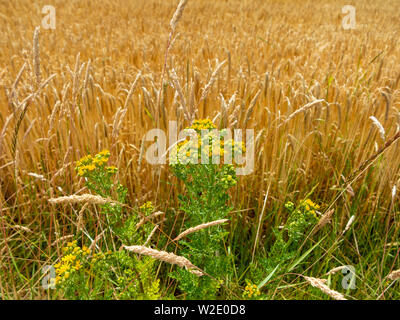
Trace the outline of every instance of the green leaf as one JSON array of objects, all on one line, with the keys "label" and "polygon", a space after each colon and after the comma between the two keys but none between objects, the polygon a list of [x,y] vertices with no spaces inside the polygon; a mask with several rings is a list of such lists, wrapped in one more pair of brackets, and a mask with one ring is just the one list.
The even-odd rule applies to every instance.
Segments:
[{"label": "green leaf", "polygon": [[300,257],[288,268],[288,272],[292,271],[295,267],[299,264],[315,249],[326,237],[326,236],[323,238],[311,248]]},{"label": "green leaf", "polygon": [[278,269],[280,265],[278,264],[272,272],[262,281],[258,284],[258,289],[260,289],[271,279],[274,274]]}]

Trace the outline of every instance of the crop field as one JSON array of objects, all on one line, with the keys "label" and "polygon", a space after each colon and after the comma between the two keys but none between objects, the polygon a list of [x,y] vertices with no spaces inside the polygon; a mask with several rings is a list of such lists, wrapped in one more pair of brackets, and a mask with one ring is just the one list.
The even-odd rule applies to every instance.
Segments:
[{"label": "crop field", "polygon": [[0,0],[0,300],[84,299],[247,300],[400,300],[400,60],[400,2],[396,0],[309,1],[305,0],[181,0]]}]

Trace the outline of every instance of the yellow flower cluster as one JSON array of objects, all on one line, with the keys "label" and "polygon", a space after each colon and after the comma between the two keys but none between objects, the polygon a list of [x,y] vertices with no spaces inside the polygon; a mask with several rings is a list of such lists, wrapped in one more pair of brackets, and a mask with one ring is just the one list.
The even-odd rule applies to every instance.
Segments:
[{"label": "yellow flower cluster", "polygon": [[81,269],[82,267],[82,262],[84,258],[90,254],[90,249],[85,246],[81,248],[77,246],[77,241],[75,240],[71,242],[68,242],[66,247],[63,248],[64,255],[56,265],[55,263],[56,277],[56,284],[61,283],[70,278],[71,274]]},{"label": "yellow flower cluster", "polygon": [[228,189],[231,187],[236,185],[237,183],[237,178],[235,172],[234,166],[230,164],[228,166],[227,164],[223,170],[223,175],[221,179],[221,181],[223,188]]},{"label": "yellow flower cluster", "polygon": [[243,295],[244,297],[251,298],[255,297],[260,296],[261,293],[257,286],[258,285],[248,283],[245,288]]},{"label": "yellow flower cluster", "polygon": [[[77,171],[78,175],[82,177],[98,168],[103,168],[106,163],[108,162],[110,155],[110,154],[109,150],[105,149],[94,156],[88,155],[77,161],[75,170]],[[117,170],[117,168],[113,166],[109,166],[111,167],[106,167],[107,172],[110,173],[115,173]]]},{"label": "yellow flower cluster", "polygon": [[146,212],[146,213],[150,213],[154,211],[154,207],[151,201],[149,201],[145,202],[141,207],[140,205],[140,210]]},{"label": "yellow flower cluster", "polygon": [[318,209],[321,207],[315,203],[311,200],[310,199],[306,199],[304,202],[310,207],[314,209]]},{"label": "yellow flower cluster", "polygon": [[227,176],[222,178],[221,180],[224,184],[224,187],[227,189],[237,184],[237,180],[236,179],[231,176],[233,175],[227,175]]},{"label": "yellow flower cluster", "polygon": [[313,214],[311,215],[316,216],[316,210],[320,209],[320,206],[315,203],[311,200],[309,199],[307,199],[303,201],[302,205],[308,213]]},{"label": "yellow flower cluster", "polygon": [[214,123],[209,119],[202,119],[198,120],[194,120],[192,124],[189,128],[189,129],[193,129],[199,132],[202,130],[216,129],[216,127]]}]

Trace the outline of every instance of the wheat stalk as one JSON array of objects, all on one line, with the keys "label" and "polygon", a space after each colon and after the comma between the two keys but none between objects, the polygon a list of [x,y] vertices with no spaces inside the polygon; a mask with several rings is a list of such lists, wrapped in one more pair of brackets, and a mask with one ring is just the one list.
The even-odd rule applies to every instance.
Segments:
[{"label": "wheat stalk", "polygon": [[[167,42],[164,57],[164,62],[162,71],[160,87],[158,91],[157,100],[157,113],[159,109],[161,101],[161,96],[163,92],[164,80],[165,73],[167,69],[167,63],[169,51],[171,49],[173,42],[174,44],[173,38],[176,28],[177,25],[182,16],[183,12],[184,9],[188,1],[189,0],[180,0],[180,1],[174,14],[171,20],[170,21],[170,28],[171,28]],[[158,118],[157,116],[157,120],[158,122]]]},{"label": "wheat stalk", "polygon": [[89,74],[91,67],[91,61],[90,58],[86,66],[86,70],[83,84],[83,90],[86,90],[88,83],[89,78]]},{"label": "wheat stalk", "polygon": [[136,77],[134,81],[131,86],[125,101],[124,105],[124,109],[127,109],[128,105],[129,102],[136,87],[139,80],[141,76],[141,72],[139,72]]},{"label": "wheat stalk", "polygon": [[385,140],[385,130],[381,123],[380,123],[376,117],[372,116],[370,116],[369,119],[372,120],[373,124],[377,127],[380,134],[382,140]]},{"label": "wheat stalk", "polygon": [[40,27],[36,27],[34,31],[33,40],[33,59],[34,71],[36,78],[36,83],[38,89],[39,87],[41,82],[40,65],[40,56],[39,41]]},{"label": "wheat stalk", "polygon": [[288,117],[284,122],[284,124],[288,122],[298,114],[304,111],[306,111],[313,107],[314,106],[319,104],[320,103],[326,101],[323,99],[317,99],[319,100],[315,100],[309,103],[308,103],[295,111],[291,114]]},{"label": "wheat stalk", "polygon": [[226,60],[224,60],[224,61],[218,64],[211,76],[210,79],[204,88],[203,92],[200,99],[198,103],[199,103],[204,99],[207,97],[212,86],[216,80],[219,72],[221,68],[226,62]]},{"label": "wheat stalk", "polygon": [[261,92],[261,90],[259,90],[256,94],[252,100],[248,109],[245,116],[245,120],[243,126],[245,129],[247,124],[250,119],[251,115],[253,114],[256,103]]},{"label": "wheat stalk", "polygon": [[14,112],[15,112],[14,101],[15,95],[16,97],[16,92],[15,92],[19,82],[26,67],[26,63],[24,63],[19,72],[12,86],[11,93],[9,98],[11,107],[13,111]]}]

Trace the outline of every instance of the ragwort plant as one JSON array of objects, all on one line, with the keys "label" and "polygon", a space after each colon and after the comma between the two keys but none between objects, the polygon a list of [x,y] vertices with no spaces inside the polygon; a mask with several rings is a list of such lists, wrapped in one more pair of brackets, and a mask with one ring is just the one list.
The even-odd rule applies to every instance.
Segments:
[{"label": "ragwort plant", "polygon": [[320,209],[320,206],[307,198],[307,199],[300,201],[297,206],[291,201],[286,202],[285,207],[289,213],[287,221],[284,226],[273,229],[275,240],[272,246],[267,250],[268,252],[267,256],[259,259],[260,263],[251,265],[251,277],[256,282],[260,282],[265,275],[269,275],[273,273],[275,276],[286,272],[291,262],[301,253],[300,246],[305,238],[306,232],[310,230],[318,221],[319,218],[316,211]]},{"label": "ragwort plant", "polygon": [[[170,163],[171,169],[175,176],[185,184],[186,193],[179,196],[181,210],[185,212],[185,227],[189,228],[220,219],[227,218],[232,209],[228,204],[229,197],[228,190],[237,184],[237,179],[234,166],[230,164],[217,164],[214,158],[223,156],[227,152],[232,152],[232,156],[237,152],[243,150],[242,144],[238,144],[231,140],[224,141],[224,131],[217,131],[215,126],[210,119],[196,120],[187,130],[195,133],[195,139],[186,140],[178,144],[173,154],[174,163]],[[178,280],[179,289],[184,293],[188,299],[215,299],[224,280],[228,283],[232,274],[231,259],[225,250],[224,242],[228,233],[222,226],[218,225],[195,232],[180,240],[180,255],[187,257],[190,261],[210,275],[199,277],[183,269],[178,269],[172,273],[172,277]],[[207,159],[204,163],[200,163],[202,158]]]},{"label": "ragwort plant", "polygon": [[155,261],[148,257],[132,257],[124,250],[109,251],[108,247],[120,248],[124,244],[135,244],[143,242],[147,239],[152,227],[147,220],[139,221],[154,212],[154,208],[151,202],[147,202],[139,208],[138,212],[125,218],[124,213],[127,189],[119,183],[114,183],[117,167],[107,166],[110,154],[109,150],[104,150],[94,156],[88,155],[77,162],[76,171],[79,176],[84,178],[86,187],[92,192],[105,198],[113,199],[117,201],[101,205],[101,214],[105,216],[106,228],[109,232],[104,234],[105,241],[100,245],[94,241],[90,247],[84,245],[79,246],[77,240],[70,242],[63,249],[63,254],[55,265],[56,275],[55,283],[57,288],[63,291],[64,296],[68,299],[157,299],[161,297],[159,285],[159,280],[155,275]]}]

